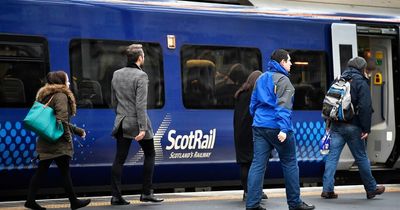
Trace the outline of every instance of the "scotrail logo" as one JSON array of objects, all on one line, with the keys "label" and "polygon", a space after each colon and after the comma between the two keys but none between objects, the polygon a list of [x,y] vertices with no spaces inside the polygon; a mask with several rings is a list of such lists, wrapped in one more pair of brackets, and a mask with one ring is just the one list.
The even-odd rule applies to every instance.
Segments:
[{"label": "scotrail logo", "polygon": [[208,134],[203,134],[203,131],[201,130],[190,131],[189,135],[177,135],[177,131],[175,130],[170,130],[168,134],[168,140],[170,143],[170,145],[166,147],[166,150],[170,150],[172,149],[176,150],[197,149],[213,149],[215,141],[216,130],[215,128],[210,130]]},{"label": "scotrail logo", "polygon": [[[212,154],[212,150],[214,147],[217,132],[215,128],[206,133],[203,133],[203,130],[195,130],[185,134],[177,134],[177,130],[170,130],[168,134],[168,140],[170,144],[166,148],[167,151],[170,151],[168,159],[182,159],[205,158],[210,158]],[[209,151],[203,151],[207,149]]]},{"label": "scotrail logo", "polygon": [[[168,144],[165,148],[166,151],[163,151],[163,147],[161,142],[172,121],[171,113],[167,113],[162,122],[160,126],[154,135],[154,144],[156,152],[156,162],[165,161],[164,155],[168,155],[168,159],[175,159],[210,158],[215,144],[216,139],[217,129],[215,128],[206,131],[198,129],[182,133],[175,129],[168,130]],[[141,148],[131,160],[130,158],[129,162],[137,163],[141,162],[144,157],[145,156]]]}]

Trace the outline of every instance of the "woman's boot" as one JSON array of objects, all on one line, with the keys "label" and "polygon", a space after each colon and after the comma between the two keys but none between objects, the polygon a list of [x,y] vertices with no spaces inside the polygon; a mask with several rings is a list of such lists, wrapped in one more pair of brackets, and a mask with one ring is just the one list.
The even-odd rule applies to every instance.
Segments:
[{"label": "woman's boot", "polygon": [[46,208],[42,207],[37,203],[34,201],[26,201],[24,205],[26,208],[34,210],[46,210]]},{"label": "woman's boot", "polygon": [[74,201],[70,201],[71,205],[72,206],[70,206],[72,210],[78,209],[86,206],[90,204],[89,203],[92,201],[89,199],[81,199],[83,200],[77,199],[72,200]]}]

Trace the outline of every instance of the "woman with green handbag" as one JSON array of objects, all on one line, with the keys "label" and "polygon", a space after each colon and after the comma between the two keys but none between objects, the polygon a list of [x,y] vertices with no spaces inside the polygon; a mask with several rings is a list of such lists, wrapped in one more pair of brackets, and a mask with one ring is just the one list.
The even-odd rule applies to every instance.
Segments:
[{"label": "woman with green handbag", "polygon": [[71,159],[73,155],[72,133],[76,134],[84,138],[86,135],[85,130],[74,126],[70,122],[70,118],[76,114],[76,105],[75,98],[69,87],[69,82],[68,75],[63,71],[56,71],[47,74],[47,84],[40,89],[37,94],[36,99],[39,102],[46,104],[54,110],[57,121],[61,121],[64,129],[64,134],[56,141],[49,141],[39,136],[36,147],[36,150],[39,156],[39,161],[37,169],[31,180],[29,188],[27,200],[25,203],[25,207],[35,210],[44,210],[46,209],[35,202],[35,197],[40,185],[40,181],[47,171],[53,161],[55,162],[62,176],[63,185],[69,199],[71,209],[77,209],[86,206],[90,203],[90,199],[81,200],[77,199],[73,189],[69,165]]}]

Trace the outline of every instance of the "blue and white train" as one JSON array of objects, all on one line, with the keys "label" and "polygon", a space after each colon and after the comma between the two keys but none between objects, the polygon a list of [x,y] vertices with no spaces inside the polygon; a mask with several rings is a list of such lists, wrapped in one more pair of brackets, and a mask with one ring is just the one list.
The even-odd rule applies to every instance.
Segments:
[{"label": "blue and white train", "polygon": [[[342,72],[348,59],[357,55],[365,57],[374,70],[371,85],[374,110],[372,132],[368,140],[368,153],[374,170],[387,170],[399,174],[400,133],[400,56],[399,43],[400,7],[389,9],[391,14],[381,14],[378,7],[352,12],[337,10],[329,5],[316,10],[309,6],[305,10],[264,5],[252,6],[252,1],[228,0],[214,0],[209,3],[169,0],[0,0],[0,197],[24,193],[35,167],[34,160],[36,135],[23,127],[22,121],[33,102],[37,91],[43,84],[45,75],[50,71],[66,70],[71,78],[72,89],[77,99],[78,111],[72,122],[86,129],[88,135],[84,141],[76,137],[75,154],[71,165],[74,184],[83,191],[96,191],[96,187],[109,185],[111,166],[115,153],[115,142],[110,135],[115,114],[110,105],[110,82],[114,71],[124,66],[126,62],[123,52],[126,46],[133,43],[143,43],[146,56],[144,69],[150,77],[148,111],[155,132],[156,162],[154,182],[157,188],[175,187],[229,185],[238,185],[239,171],[236,163],[233,136],[233,94],[251,71],[264,69],[272,51],[277,48],[284,48],[290,52],[293,62],[291,79],[296,89],[293,117],[301,179],[305,182],[321,179],[325,160],[319,151],[319,141],[324,133],[324,123],[321,117],[321,103],[330,82]],[[123,179],[125,189],[137,189],[140,183],[143,153],[135,143],[128,158]],[[282,173],[278,159],[275,153],[269,164],[266,183],[282,183]],[[337,170],[346,171],[357,170],[349,150],[345,148]],[[59,186],[57,169],[51,167],[48,180],[42,188],[51,189]]]}]

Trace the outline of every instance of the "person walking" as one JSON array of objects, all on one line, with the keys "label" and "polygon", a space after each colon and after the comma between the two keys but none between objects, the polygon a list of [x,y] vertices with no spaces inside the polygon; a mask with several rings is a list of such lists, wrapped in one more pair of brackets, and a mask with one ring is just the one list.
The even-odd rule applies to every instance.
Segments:
[{"label": "person walking", "polygon": [[[243,197],[243,201],[245,201],[247,196],[247,184],[248,174],[251,164],[253,157],[253,137],[252,128],[253,118],[249,112],[249,107],[251,95],[256,81],[262,72],[257,70],[251,73],[247,78],[247,79],[236,92],[234,96],[235,101],[234,112],[234,137],[236,156],[236,162],[240,165],[240,169],[241,183],[244,190]],[[268,199],[268,197],[264,192],[262,195],[262,199]]]},{"label": "person walking", "polygon": [[321,198],[332,199],[339,197],[334,191],[334,178],[339,158],[345,144],[347,144],[353,156],[358,167],[361,178],[366,192],[366,198],[371,199],[378,195],[384,193],[386,187],[377,185],[376,181],[371,172],[370,163],[366,150],[366,142],[368,135],[371,131],[371,119],[373,110],[369,85],[369,81],[370,73],[367,69],[367,63],[365,59],[361,57],[356,57],[348,60],[347,69],[342,73],[341,77],[350,82],[350,88],[351,102],[355,110],[355,114],[350,122],[331,121],[326,123],[330,125],[330,129],[332,140],[330,146],[330,150],[326,158],[324,175],[323,176],[323,191],[321,194]]},{"label": "person walking", "polygon": [[70,122],[70,118],[76,114],[76,101],[74,96],[69,87],[69,79],[67,74],[63,71],[56,71],[47,73],[47,82],[37,93],[36,100],[44,104],[49,102],[48,106],[53,109],[57,120],[62,122],[64,133],[56,142],[50,142],[39,136],[37,143],[36,150],[39,159],[38,166],[35,173],[31,179],[29,187],[27,200],[24,205],[27,208],[35,210],[45,210],[45,208],[36,203],[35,198],[40,184],[40,180],[44,177],[53,161],[55,162],[61,174],[64,188],[68,196],[70,203],[70,208],[74,210],[86,206],[90,203],[90,199],[81,200],[77,198],[73,188],[69,167],[70,161],[73,156],[73,150],[72,133],[76,134],[84,138],[86,134],[84,129],[74,126]]},{"label": "person walking", "polygon": [[127,205],[131,203],[122,198],[120,187],[121,181],[122,169],[127,157],[131,143],[133,139],[139,143],[144,153],[143,179],[142,192],[140,197],[140,201],[147,202],[161,202],[164,200],[154,196],[152,189],[152,183],[155,160],[155,153],[153,137],[153,132],[150,120],[147,113],[148,76],[142,69],[144,62],[144,52],[140,44],[129,45],[126,51],[127,55],[127,66],[114,72],[112,80],[111,89],[112,106],[115,108],[116,116],[113,129],[112,134],[116,139],[116,155],[112,167],[112,173],[111,182],[112,192],[111,205]]},{"label": "person walking", "polygon": [[260,204],[262,193],[262,185],[268,157],[274,147],[278,152],[284,175],[287,202],[290,210],[313,210],[315,206],[304,203],[300,198],[299,170],[296,155],[296,144],[293,132],[292,120],[292,111],[294,92],[295,90],[288,77],[292,63],[289,53],[282,49],[277,49],[272,53],[271,58],[267,65],[267,70],[258,79],[252,94],[249,110],[254,119],[252,124],[253,128],[254,154],[253,161],[250,168],[248,179],[248,194],[246,204],[246,210],[266,210]]}]

